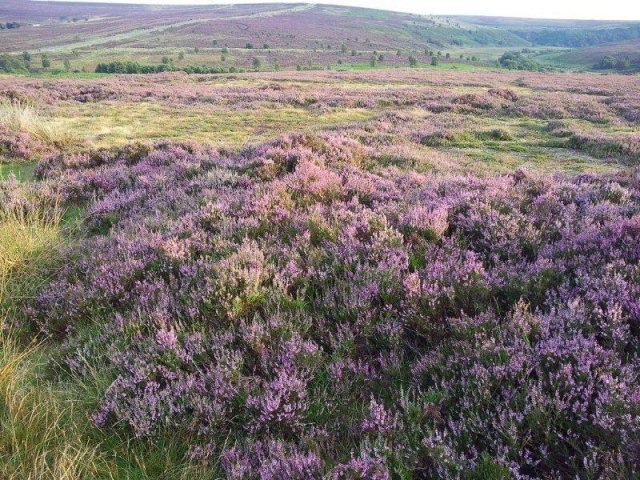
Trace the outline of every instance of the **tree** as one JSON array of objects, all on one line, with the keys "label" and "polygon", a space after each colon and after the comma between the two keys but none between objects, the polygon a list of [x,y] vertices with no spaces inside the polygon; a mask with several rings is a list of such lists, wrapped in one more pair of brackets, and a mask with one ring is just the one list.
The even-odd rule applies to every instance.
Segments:
[{"label": "tree", "polygon": [[179,60],[184,60],[185,54],[184,56],[184,52],[179,52],[178,57]]},{"label": "tree", "polygon": [[229,49],[225,46],[224,48],[223,46],[221,53],[223,54],[227,54],[229,53]]},{"label": "tree", "polygon": [[71,64],[69,60],[70,59],[65,59],[64,62],[64,67],[65,71],[69,72],[71,69]]},{"label": "tree", "polygon": [[32,58],[30,53],[26,51],[25,50],[22,54],[22,57],[25,62],[30,62]]},{"label": "tree", "polygon": [[7,54],[0,54],[0,72],[9,73],[24,73],[27,71],[25,67],[25,63],[18,58]]},{"label": "tree", "polygon": [[163,56],[161,60],[161,63],[165,65],[172,63],[172,59],[167,56]]},{"label": "tree", "polygon": [[41,64],[44,69],[49,68],[51,65],[51,63],[46,54],[42,54],[41,57]]},{"label": "tree", "polygon": [[258,70],[261,66],[261,62],[259,58],[255,57],[252,60],[252,64],[255,70]]},{"label": "tree", "polygon": [[525,70],[538,71],[542,70],[542,66],[535,61],[529,58],[524,57],[520,52],[505,52],[499,59],[498,61],[501,66],[508,69],[517,70]]},{"label": "tree", "polygon": [[412,55],[410,55],[408,60],[411,67],[415,67],[418,65],[418,61],[416,57]]},{"label": "tree", "polygon": [[439,60],[437,56],[435,56],[431,58],[431,65],[434,66],[438,66],[439,64]]},{"label": "tree", "polygon": [[624,56],[626,57],[617,59],[615,64],[615,68],[619,70],[623,70],[627,69],[631,66],[631,62],[629,56]]},{"label": "tree", "polygon": [[254,47],[252,43],[248,42],[245,47],[247,49],[253,49]]},{"label": "tree", "polygon": [[370,58],[370,59],[369,63],[371,67],[375,67],[376,66],[377,58],[375,55],[372,55]]},{"label": "tree", "polygon": [[346,44],[342,43],[341,48],[341,52],[342,54],[346,54],[347,52],[347,48]]}]

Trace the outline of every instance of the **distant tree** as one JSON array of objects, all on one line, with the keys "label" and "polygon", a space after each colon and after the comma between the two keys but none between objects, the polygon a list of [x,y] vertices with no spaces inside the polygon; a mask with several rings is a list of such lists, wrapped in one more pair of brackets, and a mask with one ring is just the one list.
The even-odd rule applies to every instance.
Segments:
[{"label": "distant tree", "polygon": [[385,58],[383,54],[379,54],[378,56],[378,60],[380,63],[384,62],[384,58]]},{"label": "distant tree", "polygon": [[184,52],[180,51],[182,52],[179,52],[178,57],[179,60],[184,60],[185,54],[184,56]]},{"label": "distant tree", "polygon": [[51,65],[51,63],[46,54],[42,54],[41,57],[41,64],[44,69],[49,68]]},{"label": "distant tree", "polygon": [[610,69],[623,70],[627,69],[631,66],[631,62],[629,57],[627,56],[623,58],[618,58],[609,55],[604,57],[597,63],[594,66],[595,69],[603,69],[605,70]]},{"label": "distant tree", "polygon": [[346,44],[342,43],[341,48],[341,52],[342,54],[346,54],[348,49],[347,48]]},{"label": "distant tree", "polygon": [[193,50],[195,54],[199,53],[199,47],[195,46]]},{"label": "distant tree", "polygon": [[434,66],[438,66],[439,64],[439,60],[437,56],[433,56],[431,59],[431,65]]},{"label": "distant tree", "polygon": [[351,56],[356,56],[357,54],[357,52],[354,48],[351,52]]},{"label": "distant tree", "polygon": [[268,44],[264,43],[266,44],[263,44],[263,49],[267,50],[268,49],[270,48]]},{"label": "distant tree", "polygon": [[212,44],[213,46],[217,46],[218,42],[217,40],[212,40]]},{"label": "distant tree", "polygon": [[616,60],[615,67],[616,69],[620,70],[624,70],[630,68],[631,64],[631,62],[629,56],[625,56],[624,58],[620,58]]},{"label": "distant tree", "polygon": [[463,53],[462,55],[461,53],[459,56],[460,59],[463,59],[464,57]]},{"label": "distant tree", "polygon": [[410,55],[408,60],[411,67],[415,67],[418,65],[418,61],[416,57],[412,55]]},{"label": "distant tree", "polygon": [[446,53],[445,57],[447,58],[445,59],[449,59],[451,58],[450,53]]},{"label": "distant tree", "polygon": [[254,69],[257,70],[261,67],[261,61],[259,58],[255,57],[252,60],[252,64]]},{"label": "distant tree", "polygon": [[252,49],[254,48],[253,44],[249,42],[248,44],[247,42],[245,48],[248,49]]},{"label": "distant tree", "polygon": [[375,67],[377,62],[377,57],[374,55],[373,54],[370,58],[370,59],[369,63],[371,67]]},{"label": "distant tree", "polygon": [[226,46],[222,48],[221,53],[224,54],[228,54],[229,52],[229,50]]},{"label": "distant tree", "polygon": [[161,63],[164,65],[168,65],[173,62],[172,61],[171,58],[167,56],[163,56],[161,60]]},{"label": "distant tree", "polygon": [[26,51],[25,50],[22,54],[22,57],[25,62],[30,62],[32,58],[30,53]]},{"label": "distant tree", "polygon": [[397,56],[401,56],[402,52],[401,54],[401,50],[398,49],[396,53]]},{"label": "distant tree", "polygon": [[227,59],[226,55],[222,54],[220,58],[221,58],[221,62],[225,62]]},{"label": "distant tree", "polygon": [[69,72],[71,69],[71,64],[69,60],[70,59],[65,59],[63,64],[64,66],[65,71]]},{"label": "distant tree", "polygon": [[12,56],[7,54],[0,54],[0,72],[7,73],[25,73],[27,70],[27,66],[24,61],[17,57]]},{"label": "distant tree", "polygon": [[535,61],[522,55],[522,52],[505,52],[498,60],[499,65],[505,68],[516,70],[524,70],[539,71],[543,69],[541,65]]}]

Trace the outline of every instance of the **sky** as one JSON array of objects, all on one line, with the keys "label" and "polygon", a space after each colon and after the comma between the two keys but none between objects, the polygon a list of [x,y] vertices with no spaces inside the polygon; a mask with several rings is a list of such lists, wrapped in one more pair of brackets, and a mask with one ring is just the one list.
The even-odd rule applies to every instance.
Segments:
[{"label": "sky", "polygon": [[[517,0],[453,0],[443,1],[405,0],[401,1],[393,0],[329,0],[318,3],[326,3],[375,8],[422,14],[447,15],[478,15],[541,18],[624,20],[640,20],[640,0],[531,0],[527,1]],[[247,1],[219,0],[90,0],[94,1],[107,1],[115,3],[176,4],[193,5],[242,3],[302,3],[294,0],[272,0],[268,1],[252,0]]]}]

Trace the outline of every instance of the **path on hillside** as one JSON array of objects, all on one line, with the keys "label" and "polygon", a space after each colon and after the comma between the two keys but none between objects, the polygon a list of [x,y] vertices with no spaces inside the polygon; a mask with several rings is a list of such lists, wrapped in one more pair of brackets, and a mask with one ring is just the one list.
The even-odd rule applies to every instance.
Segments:
[{"label": "path on hillside", "polygon": [[47,53],[63,52],[81,48],[94,47],[114,42],[125,40],[138,39],[148,34],[161,33],[173,28],[176,28],[188,25],[202,24],[212,21],[234,21],[251,18],[256,18],[271,17],[291,13],[296,13],[306,11],[315,8],[317,4],[306,4],[294,6],[290,8],[266,11],[243,15],[238,15],[227,17],[212,17],[186,20],[152,27],[137,28],[123,33],[115,34],[103,34],[86,40],[48,47],[42,48],[37,51]]}]

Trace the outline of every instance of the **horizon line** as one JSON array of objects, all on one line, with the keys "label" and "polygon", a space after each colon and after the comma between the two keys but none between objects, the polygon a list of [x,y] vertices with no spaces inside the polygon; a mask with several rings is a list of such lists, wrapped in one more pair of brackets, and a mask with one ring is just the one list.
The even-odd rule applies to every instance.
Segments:
[{"label": "horizon line", "polygon": [[125,0],[121,1],[116,0],[28,0],[28,2],[82,4],[88,5],[93,4],[107,4],[129,6],[172,7],[202,7],[248,5],[302,5],[334,7],[369,10],[411,15],[422,17],[467,18],[484,18],[546,21],[601,22],[640,23],[640,19],[602,18],[582,18],[539,16],[520,16],[472,13],[457,13],[453,14],[439,13],[421,13],[405,10],[396,10],[367,6],[357,6],[345,4],[303,1],[273,1],[269,0],[261,1],[250,0],[246,1],[212,2],[205,0],[195,3],[190,0],[183,4],[180,0],[168,0],[164,1],[152,0],[147,1],[143,0],[137,1]]}]

